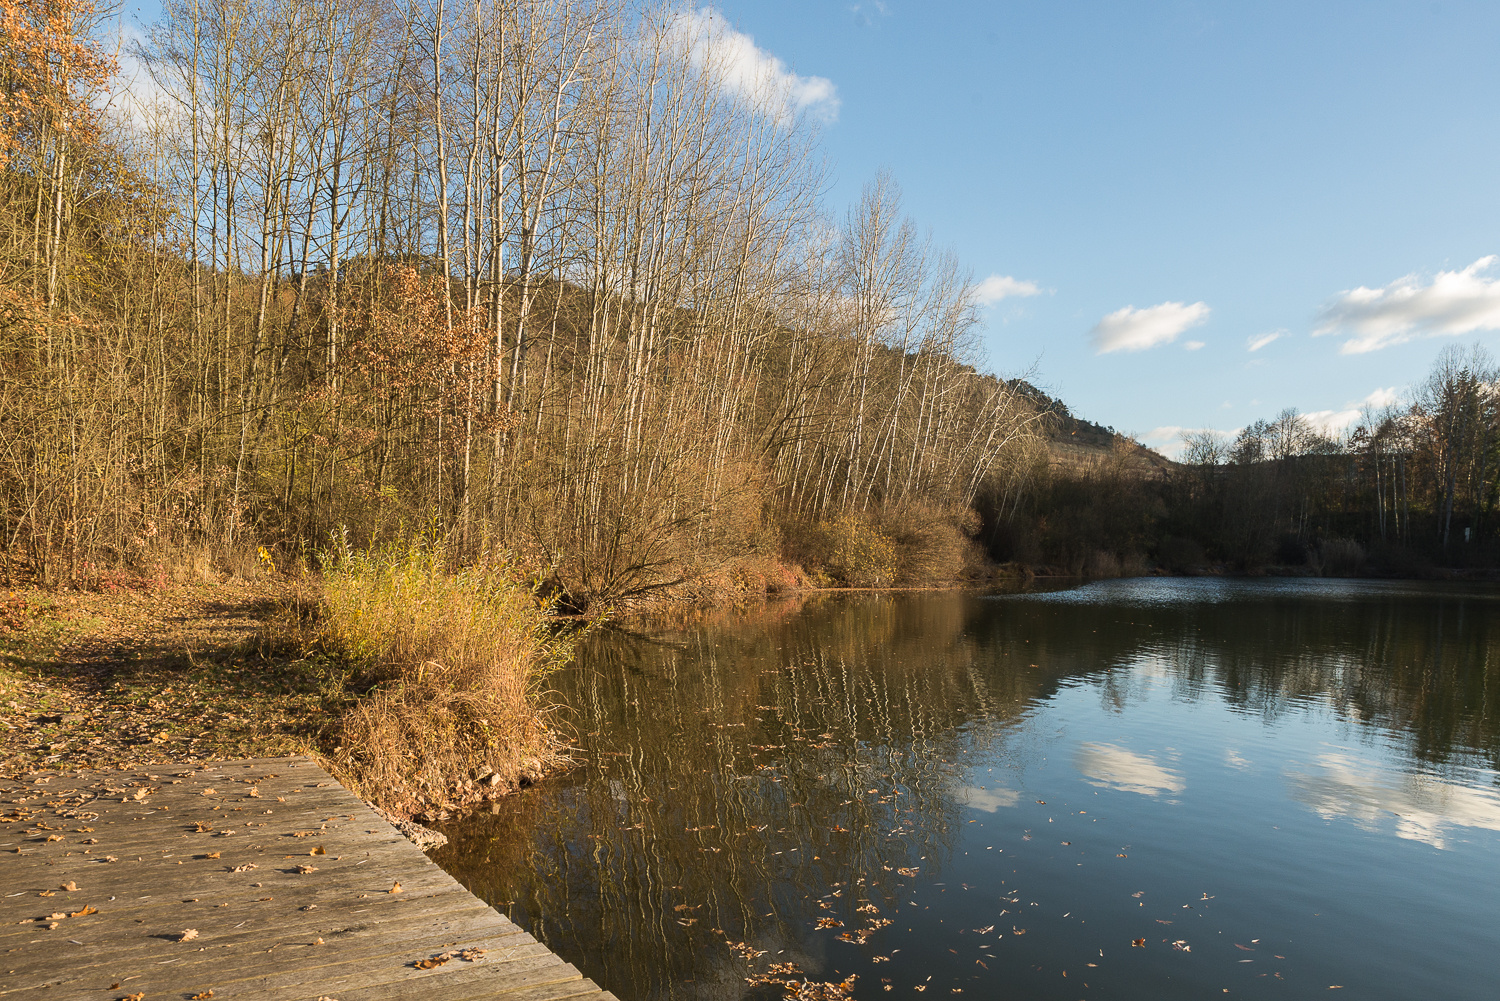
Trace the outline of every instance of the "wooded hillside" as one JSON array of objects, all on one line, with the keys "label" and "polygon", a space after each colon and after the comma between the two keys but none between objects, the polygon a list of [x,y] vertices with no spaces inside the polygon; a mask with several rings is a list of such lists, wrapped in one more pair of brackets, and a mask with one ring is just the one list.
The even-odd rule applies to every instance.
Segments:
[{"label": "wooded hillside", "polygon": [[712,23],[660,9],[640,13],[606,0],[405,0],[169,0],[138,57],[150,71],[121,94],[89,0],[13,0],[4,7],[0,120],[0,509],[10,574],[53,584],[303,559],[337,531],[362,543],[419,531],[441,536],[468,560],[509,552],[586,604],[715,574],[773,587],[789,561],[846,583],[877,584],[962,568],[979,494],[1011,504],[1037,468],[1039,411],[1019,385],[978,372],[972,280],[903,215],[895,181],[880,176],[842,213],[825,206],[815,124],[769,82],[740,79]]}]

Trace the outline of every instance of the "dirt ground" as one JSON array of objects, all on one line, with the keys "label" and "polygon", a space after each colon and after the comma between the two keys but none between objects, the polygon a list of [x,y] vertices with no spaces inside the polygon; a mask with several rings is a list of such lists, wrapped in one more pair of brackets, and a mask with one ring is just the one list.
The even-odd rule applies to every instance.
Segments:
[{"label": "dirt ground", "polygon": [[274,585],[231,581],[227,583],[89,592],[0,591],[0,775],[36,768],[105,767],[312,751],[338,689],[320,663],[277,648],[263,628],[283,599]]}]

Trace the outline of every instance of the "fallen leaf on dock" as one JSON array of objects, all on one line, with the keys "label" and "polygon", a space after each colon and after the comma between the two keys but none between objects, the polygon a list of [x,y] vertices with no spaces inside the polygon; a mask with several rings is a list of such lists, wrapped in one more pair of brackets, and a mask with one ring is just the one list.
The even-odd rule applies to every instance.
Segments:
[{"label": "fallen leaf on dock", "polygon": [[178,942],[185,942],[197,939],[199,935],[198,929],[188,928],[179,933],[177,939]]},{"label": "fallen leaf on dock", "polygon": [[402,884],[398,881],[393,884],[393,886],[387,892],[391,894],[396,894],[402,892]]}]

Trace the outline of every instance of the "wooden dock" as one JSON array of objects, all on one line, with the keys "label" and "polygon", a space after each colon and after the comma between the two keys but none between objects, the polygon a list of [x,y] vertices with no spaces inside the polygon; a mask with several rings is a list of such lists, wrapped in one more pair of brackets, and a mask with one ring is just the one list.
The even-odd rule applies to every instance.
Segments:
[{"label": "wooden dock", "polygon": [[615,1001],[509,920],[477,899],[309,759],[298,757],[163,767],[157,770],[44,773],[0,780],[0,996],[92,999],[263,999],[267,1001],[479,1001]]}]

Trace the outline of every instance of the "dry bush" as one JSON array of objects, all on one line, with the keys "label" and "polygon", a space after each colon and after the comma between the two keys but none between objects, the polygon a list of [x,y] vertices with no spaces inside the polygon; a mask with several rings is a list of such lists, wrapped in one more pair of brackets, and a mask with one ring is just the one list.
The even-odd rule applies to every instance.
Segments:
[{"label": "dry bush", "polygon": [[895,582],[903,586],[925,586],[951,583],[974,565],[972,535],[978,532],[978,515],[968,508],[960,512],[947,511],[932,505],[917,503],[883,511],[880,517],[879,530],[896,547],[897,567]]},{"label": "dry bush", "polygon": [[824,565],[826,572],[838,582],[850,587],[882,588],[894,585],[900,569],[897,547],[876,527],[853,515],[846,515],[822,527],[827,555]]},{"label": "dry bush", "polygon": [[1357,541],[1344,538],[1332,538],[1323,541],[1318,548],[1317,553],[1320,573],[1324,576],[1353,576],[1359,574],[1364,568],[1367,559],[1365,550]]},{"label": "dry bush", "polygon": [[571,642],[554,634],[548,609],[536,602],[534,587],[507,566],[451,568],[440,545],[393,544],[366,551],[353,551],[342,538],[324,559],[323,594],[315,634],[319,648],[348,666],[360,685],[372,685],[343,715],[330,734],[332,764],[361,794],[396,814],[434,816],[498,795],[534,778],[561,760],[562,748],[548,724],[539,682],[570,655]]}]

